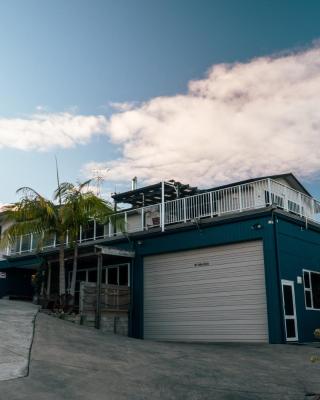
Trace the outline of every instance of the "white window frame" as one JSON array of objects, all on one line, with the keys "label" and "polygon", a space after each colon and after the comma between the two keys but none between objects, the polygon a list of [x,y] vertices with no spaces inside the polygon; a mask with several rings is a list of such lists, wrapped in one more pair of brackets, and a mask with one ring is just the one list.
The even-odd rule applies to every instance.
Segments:
[{"label": "white window frame", "polygon": [[[298,331],[297,316],[296,309],[295,292],[295,288],[294,281],[285,280],[281,280],[281,284],[282,298],[283,305],[284,325],[285,329],[286,339],[287,342],[296,341],[298,340]],[[293,307],[293,316],[287,315],[286,316],[285,307],[284,286],[290,286],[291,288]],[[287,331],[286,320],[292,320],[294,321],[295,329],[295,337],[288,337],[287,335]]]},{"label": "white window frame", "polygon": [[[304,298],[305,306],[306,310],[315,311],[320,311],[320,308],[314,308],[313,295],[311,277],[311,273],[317,274],[320,275],[320,272],[306,269],[304,269],[302,270],[303,276],[304,294]],[[311,302],[311,307],[308,307],[306,303],[306,299],[305,292],[310,292]],[[305,283],[305,272],[308,273],[310,286],[309,288],[306,288]]]}]

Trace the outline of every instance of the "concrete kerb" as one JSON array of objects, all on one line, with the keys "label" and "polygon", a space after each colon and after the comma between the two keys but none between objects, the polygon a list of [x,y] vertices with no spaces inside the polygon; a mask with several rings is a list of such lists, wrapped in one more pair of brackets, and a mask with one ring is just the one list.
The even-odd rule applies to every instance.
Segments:
[{"label": "concrete kerb", "polygon": [[35,318],[40,308],[30,303],[6,300],[0,300],[0,381],[9,380],[24,377],[28,375],[31,352],[31,347],[33,342],[35,326]]}]

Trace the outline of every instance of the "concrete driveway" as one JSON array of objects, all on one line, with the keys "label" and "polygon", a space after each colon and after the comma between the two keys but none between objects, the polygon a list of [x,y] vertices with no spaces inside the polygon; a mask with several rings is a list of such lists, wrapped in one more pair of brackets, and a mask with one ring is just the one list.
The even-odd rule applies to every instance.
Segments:
[{"label": "concrete driveway", "polygon": [[161,343],[131,339],[118,336],[102,334],[96,330],[71,324],[40,313],[36,320],[36,330],[32,352],[29,377],[0,383],[0,398],[12,400],[58,400],[62,399],[93,400],[184,399],[229,399],[272,399],[277,400],[316,399],[316,396],[305,396],[313,392],[320,393],[320,364],[313,364],[309,361],[312,354],[320,353],[320,348],[300,345],[253,345]]},{"label": "concrete driveway", "polygon": [[28,371],[29,353],[33,335],[35,316],[39,308],[29,303],[9,301],[10,300],[0,300],[0,381],[25,376]]}]

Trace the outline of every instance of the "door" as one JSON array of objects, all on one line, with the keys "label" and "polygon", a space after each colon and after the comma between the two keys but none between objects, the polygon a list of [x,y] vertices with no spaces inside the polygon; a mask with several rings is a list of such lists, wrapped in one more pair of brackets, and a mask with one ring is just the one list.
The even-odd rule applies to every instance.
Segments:
[{"label": "door", "polygon": [[262,241],[254,241],[227,245],[150,256],[144,257],[144,339],[150,339],[176,341],[235,342],[268,342],[268,331],[265,280],[263,249]]},{"label": "door", "polygon": [[297,323],[296,312],[295,298],[294,285],[294,281],[281,280],[282,285],[283,307],[286,338],[286,341],[297,341],[298,339]]}]

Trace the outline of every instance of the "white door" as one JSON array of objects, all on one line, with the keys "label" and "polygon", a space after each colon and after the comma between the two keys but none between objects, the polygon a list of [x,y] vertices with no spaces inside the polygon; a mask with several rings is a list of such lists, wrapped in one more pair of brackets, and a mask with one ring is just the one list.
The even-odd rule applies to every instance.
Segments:
[{"label": "white door", "polygon": [[186,341],[253,342],[268,342],[268,331],[263,248],[261,240],[241,243],[144,257],[144,335],[146,339]]},{"label": "white door", "polygon": [[286,341],[297,341],[298,339],[297,323],[295,299],[294,282],[286,280],[281,281],[282,286],[283,306],[284,318],[286,337]]}]

